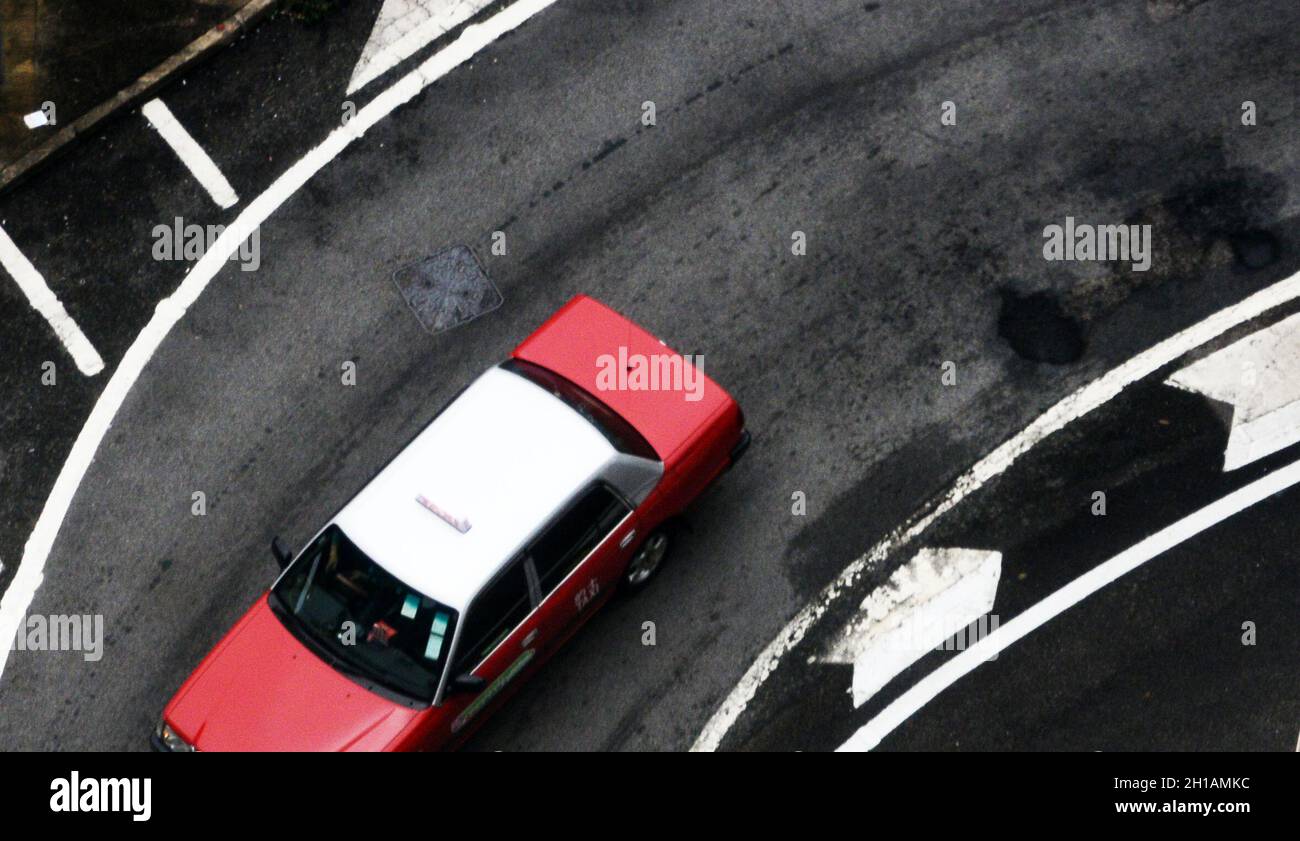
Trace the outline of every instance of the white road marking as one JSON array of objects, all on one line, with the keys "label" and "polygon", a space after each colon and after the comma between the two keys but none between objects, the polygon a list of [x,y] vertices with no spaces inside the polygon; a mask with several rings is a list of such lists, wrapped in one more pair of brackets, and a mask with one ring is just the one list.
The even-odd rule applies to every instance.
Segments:
[{"label": "white road marking", "polygon": [[860,558],[853,561],[767,645],[703,728],[691,750],[713,751],[787,653],[797,645],[832,604],[857,581],[863,573],[915,539],[935,521],[989,481],[1006,471],[1011,465],[1043,439],[1110,400],[1129,385],[1148,376],[1197,347],[1235,327],[1300,296],[1300,273],[1295,274],[1230,306],[1146,350],[1058,402],[1018,434],[1009,439],[961,475],[939,501],[894,530]]},{"label": "white road marking", "polygon": [[860,707],[899,673],[992,610],[1001,573],[1002,553],[982,550],[924,548],[908,563],[896,569],[885,584],[872,591],[863,601],[858,614],[849,623],[826,655],[816,659],[824,663],[853,663],[853,706]]},{"label": "white road marking", "polygon": [[1167,384],[1234,405],[1234,411],[1223,471],[1232,471],[1300,441],[1300,313],[1253,334],[1185,368],[1167,380]]},{"label": "white road marking", "polygon": [[347,89],[349,95],[390,70],[435,39],[445,34],[491,4],[495,0],[385,0],[360,59],[355,67]]},{"label": "white road marking", "polygon": [[141,108],[143,114],[218,205],[224,209],[234,206],[239,200],[236,193],[216,164],[176,119],[164,103],[158,99],[152,99]]},{"label": "white road marking", "polygon": [[872,750],[886,736],[945,689],[989,659],[1080,601],[1150,560],[1196,536],[1245,509],[1300,482],[1300,462],[1295,462],[1256,481],[1187,516],[1096,567],[1023,612],[925,677],[861,728],[838,749],[842,751]]},{"label": "white road marking", "polygon": [[[558,0],[519,0],[481,23],[467,28],[454,41],[382,93],[281,175],[264,193],[253,200],[192,268],[173,295],[159,302],[153,317],[130,346],[93,408],[59,474],[28,541],[13,580],[0,603],[0,640],[12,641],[43,579],[44,567],[73,498],[121,404],[151,358],[174,325],[197,300],[238,247],[242,237],[258,227],[313,176],[384,117],[506,33],[552,5]],[[9,656],[9,643],[0,643],[0,676]]]},{"label": "white road marking", "polygon": [[104,364],[100,356],[38,271],[22,253],[4,230],[0,227],[0,263],[13,278],[26,296],[32,307],[44,317],[73,359],[81,373],[87,376],[94,376],[104,369]]}]

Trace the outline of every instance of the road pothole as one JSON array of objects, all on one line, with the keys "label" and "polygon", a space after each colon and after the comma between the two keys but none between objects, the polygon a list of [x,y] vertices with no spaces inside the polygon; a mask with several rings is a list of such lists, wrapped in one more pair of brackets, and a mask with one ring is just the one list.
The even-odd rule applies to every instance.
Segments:
[{"label": "road pothole", "polygon": [[462,245],[448,248],[420,261],[397,269],[392,280],[424,329],[432,335],[464,324],[499,307],[504,299],[482,267],[471,248]]},{"label": "road pothole", "polygon": [[1011,289],[1002,289],[1002,306],[998,322],[998,334],[1006,340],[1016,354],[1030,361],[1061,365],[1073,363],[1081,358],[1086,347],[1083,328],[1079,321],[1066,312],[1054,294],[1040,291],[1023,295]]},{"label": "road pothole", "polygon": [[1238,263],[1249,269],[1262,269],[1276,262],[1281,254],[1277,238],[1268,231],[1250,230],[1230,235],[1229,240]]}]

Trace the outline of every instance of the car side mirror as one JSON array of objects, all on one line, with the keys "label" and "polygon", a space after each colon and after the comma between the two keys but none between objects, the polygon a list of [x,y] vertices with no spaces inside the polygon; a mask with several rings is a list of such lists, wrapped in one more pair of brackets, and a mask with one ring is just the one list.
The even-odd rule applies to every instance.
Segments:
[{"label": "car side mirror", "polygon": [[487,686],[487,681],[482,677],[469,673],[464,673],[452,680],[449,689],[449,695],[478,693]]},{"label": "car side mirror", "polygon": [[286,568],[292,560],[293,556],[292,552],[282,539],[278,536],[274,537],[271,545],[271,549],[274,556],[281,569]]}]

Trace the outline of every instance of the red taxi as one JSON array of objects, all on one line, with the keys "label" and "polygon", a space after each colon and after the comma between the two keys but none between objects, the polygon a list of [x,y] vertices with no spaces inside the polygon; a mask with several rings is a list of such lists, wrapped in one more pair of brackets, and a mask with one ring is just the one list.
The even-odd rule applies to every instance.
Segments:
[{"label": "red taxi", "polygon": [[369,750],[430,750],[459,746],[617,590],[641,588],[658,571],[670,544],[668,523],[738,458],[750,441],[739,405],[692,360],[678,354],[632,322],[592,298],[579,296],[562,308],[501,363],[470,384],[296,555],[274,542],[283,571],[276,581],[203,660],[168,704],[150,741],[164,751]]}]

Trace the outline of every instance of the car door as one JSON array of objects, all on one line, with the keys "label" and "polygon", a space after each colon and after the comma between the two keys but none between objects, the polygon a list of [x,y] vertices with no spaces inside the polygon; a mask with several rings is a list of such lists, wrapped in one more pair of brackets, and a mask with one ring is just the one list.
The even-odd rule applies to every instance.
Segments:
[{"label": "car door", "polygon": [[[539,602],[531,561],[521,555],[508,564],[474,599],[462,621],[443,698],[440,733],[432,735],[431,741],[460,741],[480,723],[526,673],[540,653],[541,616],[534,609]],[[481,690],[457,693],[451,683],[456,677],[469,672],[486,682]]]},{"label": "car door", "polygon": [[[421,742],[431,747],[461,743],[548,653],[554,650],[614,587],[634,544],[636,533],[631,507],[603,482],[588,487],[476,596],[461,622],[442,703]],[[484,679],[486,685],[476,692],[456,694],[451,684],[455,677],[469,672]]]},{"label": "car door", "polygon": [[547,646],[554,647],[563,642],[615,588],[628,556],[635,547],[636,518],[629,504],[605,483],[597,482],[585,489],[529,546],[528,555],[536,572],[542,601],[542,635]]}]

